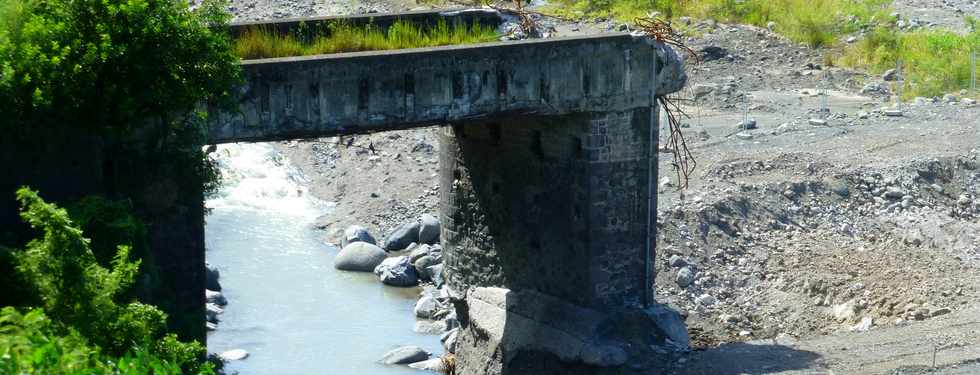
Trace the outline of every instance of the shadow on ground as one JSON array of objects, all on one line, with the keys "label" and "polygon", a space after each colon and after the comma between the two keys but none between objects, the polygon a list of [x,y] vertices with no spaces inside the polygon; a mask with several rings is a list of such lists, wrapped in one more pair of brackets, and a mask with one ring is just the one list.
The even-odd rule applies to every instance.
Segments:
[{"label": "shadow on ground", "polygon": [[753,343],[728,343],[715,348],[695,351],[686,357],[683,363],[675,363],[672,374],[695,375],[699,374],[712,375],[766,374],[790,371],[798,371],[811,373],[807,371],[820,371],[824,367],[819,363],[820,355],[813,352],[795,349],[789,346],[775,344]]}]

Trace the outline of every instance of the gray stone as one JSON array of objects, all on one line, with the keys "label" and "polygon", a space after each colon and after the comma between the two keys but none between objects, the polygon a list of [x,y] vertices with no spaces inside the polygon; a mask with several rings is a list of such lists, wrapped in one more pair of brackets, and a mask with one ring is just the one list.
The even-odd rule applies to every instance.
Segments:
[{"label": "gray stone", "polygon": [[445,322],[440,320],[417,320],[413,328],[414,332],[425,335],[437,335],[442,333],[446,331],[447,327]]},{"label": "gray stone", "polygon": [[428,272],[428,267],[438,264],[438,263],[434,257],[426,255],[416,260],[413,264],[418,274],[419,278],[426,281],[431,280],[431,276]]},{"label": "gray stone", "polygon": [[426,271],[427,275],[436,287],[442,287],[444,284],[443,270],[443,266],[441,263],[436,265],[428,267]]},{"label": "gray stone", "polygon": [[[579,363],[599,367],[616,367],[628,363],[628,359],[646,355],[651,342],[663,342],[668,338],[657,325],[655,316],[645,310],[625,311],[621,313],[611,313],[594,310],[571,304],[558,298],[528,290],[514,291],[497,288],[477,288],[470,289],[465,298],[467,325],[460,330],[456,351],[459,359],[478,358],[494,353],[539,352],[549,354],[566,363]],[[633,328],[628,333],[602,328],[620,325]],[[505,369],[511,365],[505,358],[503,365]]]},{"label": "gray stone", "polygon": [[439,242],[440,230],[440,221],[432,215],[426,214],[421,216],[418,242],[422,244],[428,244],[430,245]]},{"label": "gray stone", "polygon": [[971,106],[976,104],[977,102],[976,100],[969,98],[965,98],[960,102],[964,105]]},{"label": "gray stone", "polygon": [[418,346],[403,346],[390,351],[383,356],[381,360],[382,363],[388,365],[405,364],[409,364],[427,360],[431,355]]},{"label": "gray stone", "polygon": [[431,359],[409,364],[408,366],[411,368],[426,371],[434,372],[438,373],[442,373],[446,371],[442,358],[431,358]]},{"label": "gray stone", "polygon": [[747,132],[740,132],[736,134],[736,138],[743,140],[750,140],[754,138],[754,137],[751,133]]},{"label": "gray stone", "polygon": [[850,328],[851,331],[858,332],[867,332],[872,328],[873,324],[873,317],[866,316],[859,322]]},{"label": "gray stone", "polygon": [[674,254],[670,257],[669,261],[669,265],[672,267],[683,267],[687,265],[687,262],[679,255]]},{"label": "gray stone", "polygon": [[699,99],[709,95],[714,92],[718,90],[718,85],[709,83],[705,84],[706,83],[697,84],[693,85],[692,90],[695,99]]},{"label": "gray stone", "polygon": [[902,117],[904,113],[900,110],[896,109],[892,109],[890,110],[886,110],[885,109],[884,114],[889,117]]},{"label": "gray stone", "polygon": [[228,303],[226,299],[221,292],[210,290],[205,291],[206,298],[206,302],[214,304],[218,306],[224,306]]},{"label": "gray stone", "polygon": [[224,312],[218,305],[212,303],[206,303],[206,322],[217,323],[219,322],[218,315]]},{"label": "gray stone", "polygon": [[682,267],[678,272],[675,278],[675,281],[680,288],[685,288],[691,284],[694,280],[694,274],[689,267]]},{"label": "gray stone", "polygon": [[714,297],[710,295],[706,294],[702,294],[695,299],[695,303],[698,305],[705,306],[711,306],[717,303],[717,299]]},{"label": "gray stone", "polygon": [[959,195],[959,196],[957,200],[957,204],[961,206],[969,206],[972,202],[972,201],[969,196],[968,196],[964,194]]},{"label": "gray stone", "polygon": [[809,125],[820,126],[826,126],[828,121],[821,119],[816,118],[812,118],[808,120]]},{"label": "gray stone", "polygon": [[341,241],[341,249],[352,243],[357,242],[365,242],[373,245],[377,245],[375,238],[370,234],[366,228],[358,225],[353,225],[346,228]]},{"label": "gray stone", "polygon": [[222,352],[218,357],[224,361],[233,361],[246,359],[249,355],[249,353],[243,349],[235,349]]},{"label": "gray stone", "polygon": [[887,69],[882,76],[882,80],[887,81],[893,81],[897,79],[897,70],[895,69]]},{"label": "gray stone", "polygon": [[459,328],[454,328],[449,331],[445,332],[440,339],[446,352],[451,353],[455,353],[458,340],[459,332]]},{"label": "gray stone", "polygon": [[952,310],[948,308],[943,307],[945,308],[940,308],[933,311],[929,314],[933,317],[941,316],[942,315],[949,314]]},{"label": "gray stone", "polygon": [[366,242],[354,242],[343,248],[338,254],[334,260],[334,267],[339,270],[366,272],[371,272],[387,258],[387,253],[379,247]]},{"label": "gray stone", "polygon": [[220,274],[217,268],[209,263],[205,261],[206,273],[206,289],[217,291],[221,291],[221,287],[219,282]]},{"label": "gray stone", "polygon": [[374,272],[385,285],[406,287],[418,285],[418,275],[414,267],[407,256],[399,256],[386,259],[374,269]]},{"label": "gray stone", "polygon": [[896,187],[889,187],[883,195],[885,198],[894,199],[900,199],[904,196],[906,195],[906,191],[903,189]]},{"label": "gray stone", "polygon": [[420,224],[415,221],[403,224],[396,228],[385,240],[384,249],[390,251],[396,251],[405,249],[419,238]]},{"label": "gray stone", "polygon": [[413,263],[423,256],[429,255],[431,250],[431,246],[423,244],[418,246],[411,250],[409,255],[410,259]]},{"label": "gray stone", "polygon": [[426,319],[432,319],[435,315],[441,308],[439,302],[434,298],[430,296],[422,296],[417,302],[414,309],[415,316],[419,318]]},{"label": "gray stone", "polygon": [[206,329],[206,331],[213,331],[217,330],[217,324],[209,321],[205,323]]},{"label": "gray stone", "polygon": [[757,127],[757,123],[755,119],[748,119],[738,123],[737,127],[738,129],[747,130],[756,129]]},{"label": "gray stone", "polygon": [[943,101],[946,103],[956,103],[957,101],[957,97],[951,94],[947,94],[943,96]]}]

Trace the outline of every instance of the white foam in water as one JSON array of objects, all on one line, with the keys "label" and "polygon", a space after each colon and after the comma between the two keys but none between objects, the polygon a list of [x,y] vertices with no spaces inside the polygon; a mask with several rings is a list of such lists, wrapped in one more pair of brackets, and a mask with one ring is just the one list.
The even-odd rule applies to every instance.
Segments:
[{"label": "white foam in water", "polygon": [[310,195],[306,186],[307,182],[300,172],[283,156],[268,144],[251,143],[247,144],[237,144],[219,145],[217,151],[212,156],[219,162],[223,183],[219,193],[205,202],[208,208],[228,207],[249,208],[264,210],[274,210],[283,214],[314,218],[323,213],[323,208],[328,205]]}]

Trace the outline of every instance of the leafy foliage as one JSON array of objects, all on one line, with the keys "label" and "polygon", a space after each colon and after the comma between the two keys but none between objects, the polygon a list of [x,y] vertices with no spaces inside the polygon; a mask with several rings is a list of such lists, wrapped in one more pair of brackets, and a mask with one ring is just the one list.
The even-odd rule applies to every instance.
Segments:
[{"label": "leafy foliage", "polygon": [[[179,342],[174,335],[165,333],[166,314],[152,306],[136,302],[121,303],[122,293],[132,282],[139,269],[139,261],[130,260],[128,246],[118,246],[110,268],[101,267],[90,249],[90,241],[70,218],[65,210],[46,202],[36,192],[22,187],[17,193],[23,219],[43,235],[28,243],[24,251],[16,255],[17,268],[35,289],[41,300],[40,308],[22,316],[14,310],[5,310],[0,329],[0,353],[16,352],[9,361],[0,360],[0,366],[15,366],[14,370],[37,365],[46,370],[63,370],[67,373],[87,373],[105,369],[123,369],[125,373],[150,373],[140,371],[151,369],[156,373],[209,373],[212,366],[200,364],[206,351],[200,344]],[[100,355],[110,358],[121,358],[116,366],[103,359]],[[85,371],[74,371],[77,366]]]},{"label": "leafy foliage", "polygon": [[0,130],[12,126],[21,131],[54,128],[82,127],[100,134],[108,130],[127,131],[144,125],[151,119],[168,125],[176,118],[192,112],[200,102],[219,100],[228,96],[228,90],[238,77],[237,57],[232,54],[225,25],[228,17],[219,3],[208,1],[194,12],[181,0],[5,0],[0,3]]},{"label": "leafy foliage", "polygon": [[904,82],[905,86],[904,91],[907,97],[920,96],[936,96],[966,88],[970,85],[970,51],[980,51],[980,31],[974,27],[970,33],[964,35],[942,30],[921,30],[909,32],[898,32],[885,28],[879,28],[858,43],[846,50],[840,60],[844,65],[865,68],[877,73],[896,67],[899,60],[903,63]]}]

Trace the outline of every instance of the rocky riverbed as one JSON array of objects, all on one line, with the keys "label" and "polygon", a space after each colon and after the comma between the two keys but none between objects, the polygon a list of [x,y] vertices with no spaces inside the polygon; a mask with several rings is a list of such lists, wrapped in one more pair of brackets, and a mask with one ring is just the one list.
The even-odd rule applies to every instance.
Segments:
[{"label": "rocky riverbed", "polygon": [[[684,312],[697,351],[679,360],[672,372],[713,374],[712,362],[751,373],[806,371],[883,372],[915,364],[907,347],[974,348],[980,339],[959,331],[977,324],[976,301],[980,291],[980,170],[978,166],[980,112],[975,93],[959,92],[937,98],[918,98],[897,108],[889,77],[827,65],[826,51],[803,48],[764,28],[691,20],[692,36],[687,42],[705,62],[687,67],[691,80],[683,96],[684,129],[698,165],[687,190],[677,191],[669,153],[661,153],[656,287],[658,299]],[[357,269],[373,273],[385,261],[380,273],[389,283],[410,284],[409,268],[422,282],[414,314],[418,317],[417,330],[442,334],[448,352],[452,349],[454,320],[433,267],[442,254],[437,245],[411,240],[386,250],[390,235],[420,222],[422,214],[437,214],[438,127],[384,133],[281,143],[273,145],[309,178],[309,191],[320,199],[337,203],[332,212],[316,220],[319,241],[357,249]],[[324,2],[236,1],[233,5],[240,19],[411,9],[420,5],[378,1],[323,11]],[[903,20],[925,27],[962,27],[958,14],[976,9],[976,1],[897,1],[896,8]],[[742,349],[770,340],[809,350],[826,362],[809,360],[788,367],[771,363],[771,358],[793,354],[778,348],[748,353]],[[883,345],[877,367],[862,367],[871,353],[848,356],[834,350],[856,350],[848,342],[872,345],[901,336],[908,346]],[[602,20],[592,23],[551,22],[557,34],[621,28],[617,24]],[[384,361],[408,363],[423,356],[410,346],[384,355]],[[939,356],[940,369],[958,365],[963,356]],[[746,117],[753,120],[753,127],[739,126]],[[943,339],[932,332],[949,332]]]}]

